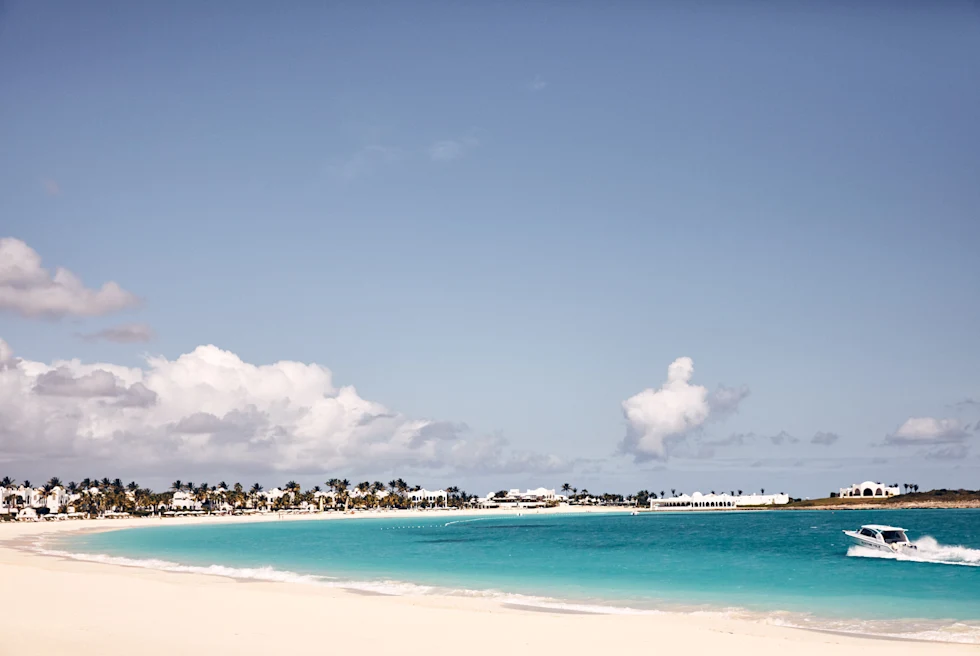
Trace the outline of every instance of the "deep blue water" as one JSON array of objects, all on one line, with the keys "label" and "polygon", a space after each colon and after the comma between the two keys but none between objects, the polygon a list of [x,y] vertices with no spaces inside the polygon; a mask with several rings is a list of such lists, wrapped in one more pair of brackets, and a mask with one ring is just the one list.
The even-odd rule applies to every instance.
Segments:
[{"label": "deep blue water", "polygon": [[[980,510],[899,510],[895,511],[802,511],[580,515],[534,515],[482,518],[427,513],[409,518],[368,518],[337,521],[299,521],[220,525],[166,526],[75,536],[66,548],[70,551],[138,559],[155,559],[198,567],[218,565],[241,569],[267,568],[392,591],[405,590],[399,582],[437,587],[439,591],[496,591],[582,604],[647,609],[740,609],[773,617],[775,611],[788,611],[793,622],[839,629],[894,633],[940,630],[962,632],[961,638],[980,635],[980,590]],[[913,562],[857,556],[841,531],[868,523],[885,523],[907,527],[912,540],[919,540],[923,557],[945,563]],[[278,577],[266,570],[243,575]]]}]

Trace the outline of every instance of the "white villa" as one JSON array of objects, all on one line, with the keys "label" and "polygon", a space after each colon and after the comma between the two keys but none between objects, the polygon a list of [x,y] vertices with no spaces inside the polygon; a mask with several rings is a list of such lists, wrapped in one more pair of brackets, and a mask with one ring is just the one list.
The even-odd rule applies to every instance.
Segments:
[{"label": "white villa", "polygon": [[443,506],[447,504],[448,496],[447,490],[439,490],[431,491],[424,489],[409,492],[409,498],[415,503],[429,502],[438,505],[440,502]]},{"label": "white villa", "polygon": [[[48,513],[55,514],[67,507],[71,513],[71,504],[81,496],[77,494],[71,494],[62,486],[55,486],[46,492],[44,488],[32,488],[21,486],[15,487],[0,487],[0,515],[12,514],[16,513],[20,516],[36,516],[38,510],[44,508]],[[26,509],[32,511],[27,513]]]},{"label": "white villa", "polygon": [[478,504],[484,507],[491,505],[512,505],[539,504],[551,502],[567,502],[567,497],[557,493],[555,489],[549,489],[540,487],[535,489],[528,489],[523,492],[518,488],[508,490],[506,497],[501,498],[496,496],[497,492],[489,492],[485,497],[478,499]]},{"label": "white villa", "polygon": [[859,484],[855,484],[844,488],[840,488],[839,493],[839,497],[888,497],[900,495],[901,491],[899,486],[889,486],[876,482],[866,481]]},{"label": "white villa", "polygon": [[785,494],[756,494],[740,495],[718,494],[703,494],[698,491],[689,496],[685,494],[663,499],[652,497],[650,501],[650,508],[654,510],[726,509],[732,509],[740,507],[772,505],[783,505],[789,503],[789,497]]}]

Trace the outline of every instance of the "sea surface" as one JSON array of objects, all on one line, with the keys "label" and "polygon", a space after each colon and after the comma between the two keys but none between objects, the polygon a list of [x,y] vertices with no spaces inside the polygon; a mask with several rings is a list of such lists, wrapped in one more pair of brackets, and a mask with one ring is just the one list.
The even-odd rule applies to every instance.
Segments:
[{"label": "sea surface", "polygon": [[[66,556],[146,567],[333,586],[389,594],[443,594],[496,597],[508,603],[569,612],[650,613],[673,611],[720,614],[800,627],[931,640],[980,643],[980,510],[879,510],[867,511],[670,512],[630,514],[585,514],[469,517],[430,513],[415,516],[209,525],[162,526],[73,536],[43,546]],[[851,545],[841,532],[871,522],[907,527],[921,554],[915,560],[891,558]]]}]

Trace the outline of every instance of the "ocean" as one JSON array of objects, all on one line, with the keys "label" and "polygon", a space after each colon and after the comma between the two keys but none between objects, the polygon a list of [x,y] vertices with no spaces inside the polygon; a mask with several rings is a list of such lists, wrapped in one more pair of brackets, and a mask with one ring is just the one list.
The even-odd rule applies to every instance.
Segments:
[{"label": "ocean", "polygon": [[[169,525],[72,536],[43,547],[64,555],[145,567],[334,586],[387,594],[443,594],[496,597],[508,603],[569,612],[646,613],[673,611],[720,614],[806,628],[932,640],[980,643],[980,510],[879,510],[843,511],[673,512],[630,514],[529,514],[521,516],[455,516],[451,513],[423,513],[413,516],[231,524]],[[888,558],[852,545],[841,532],[870,522],[904,526],[920,548],[917,560]]]}]

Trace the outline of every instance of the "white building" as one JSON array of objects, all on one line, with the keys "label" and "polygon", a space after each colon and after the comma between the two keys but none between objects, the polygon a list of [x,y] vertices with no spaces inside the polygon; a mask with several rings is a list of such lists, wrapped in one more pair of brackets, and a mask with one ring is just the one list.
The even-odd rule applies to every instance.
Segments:
[{"label": "white building", "polygon": [[181,490],[174,492],[170,505],[171,509],[176,510],[202,510],[202,503],[196,499],[193,493]]},{"label": "white building", "polygon": [[511,505],[538,504],[552,502],[567,502],[567,497],[557,493],[555,489],[540,488],[528,489],[523,492],[518,488],[508,490],[505,497],[498,497],[495,491],[489,492],[483,497],[477,500],[478,504],[485,507],[489,505]]},{"label": "white building", "polygon": [[698,491],[689,496],[685,494],[663,499],[651,497],[650,502],[651,509],[669,510],[718,509],[772,505],[783,505],[789,503],[789,497],[785,494],[756,494],[740,495],[718,494],[703,494]]},{"label": "white building", "polygon": [[447,505],[448,493],[444,490],[431,491],[424,489],[409,492],[409,497],[413,503],[429,502],[437,505],[440,503],[443,505]]},{"label": "white building", "polygon": [[876,482],[866,481],[859,484],[855,484],[844,488],[840,488],[839,493],[839,497],[888,497],[900,495],[902,490],[897,486],[889,486]]},{"label": "white building", "polygon": [[44,498],[44,504],[48,509],[50,513],[55,514],[63,507],[67,507],[78,496],[69,494],[66,489],[59,485],[54,487],[48,492]]}]

